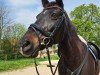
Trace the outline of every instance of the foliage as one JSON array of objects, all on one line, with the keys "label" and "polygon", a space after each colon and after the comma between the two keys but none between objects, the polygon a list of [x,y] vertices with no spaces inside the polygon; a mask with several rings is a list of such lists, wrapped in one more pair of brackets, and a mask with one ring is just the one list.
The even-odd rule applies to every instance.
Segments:
[{"label": "foliage", "polygon": [[[3,54],[1,54],[5,56],[4,57],[0,59],[6,59],[4,60],[10,59],[14,59],[15,58],[16,59],[18,57],[19,53],[18,54],[19,48],[19,43],[20,39],[26,31],[26,27],[25,29],[24,25],[19,24],[15,24],[13,25],[7,26],[3,32],[3,37],[1,41],[2,41],[1,50],[3,50]],[[0,54],[0,56],[1,56],[1,55]]]},{"label": "foliage", "polygon": [[70,13],[73,24],[77,27],[77,30],[78,34],[79,34],[84,37],[87,41],[91,41],[96,43],[96,44],[100,45],[100,7],[95,6],[97,5],[91,4],[87,5],[83,4],[83,5],[77,7]]},{"label": "foliage", "polygon": [[0,5],[0,49],[1,51],[1,47],[2,43],[1,45],[2,40],[1,42],[3,36],[3,32],[6,26],[7,26],[13,22],[13,21],[10,16],[10,10],[8,9],[7,8],[5,4],[1,2]]}]

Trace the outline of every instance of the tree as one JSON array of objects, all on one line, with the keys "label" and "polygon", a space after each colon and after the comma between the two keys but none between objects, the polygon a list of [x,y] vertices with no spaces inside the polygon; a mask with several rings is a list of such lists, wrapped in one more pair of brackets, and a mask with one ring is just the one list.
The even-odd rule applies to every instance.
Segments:
[{"label": "tree", "polygon": [[94,35],[95,33],[95,39],[94,39],[99,46],[100,48],[100,23],[95,29]]},{"label": "tree", "polygon": [[100,45],[100,39],[97,38],[100,38],[100,28],[99,30],[100,26],[100,7],[95,6],[97,5],[91,4],[87,5],[83,4],[83,5],[76,7],[75,10],[74,10],[70,13],[73,24],[76,25],[78,34],[79,34],[84,37],[87,41],[92,41],[99,45]]},{"label": "tree", "polygon": [[4,53],[5,59],[4,57],[5,60],[9,59],[14,58],[16,59],[18,55],[18,50],[19,52],[18,48],[19,50],[19,41],[20,39],[26,31],[26,27],[25,29],[24,25],[20,24],[12,24],[14,25],[7,26],[3,34],[4,34],[3,37],[2,42],[3,40],[2,47],[3,51],[4,49]]},{"label": "tree", "polygon": [[1,46],[3,34],[4,28],[8,25],[12,23],[12,18],[11,20],[9,16],[10,12],[9,14],[10,10],[7,9],[4,3],[0,3],[0,48],[1,50]]}]

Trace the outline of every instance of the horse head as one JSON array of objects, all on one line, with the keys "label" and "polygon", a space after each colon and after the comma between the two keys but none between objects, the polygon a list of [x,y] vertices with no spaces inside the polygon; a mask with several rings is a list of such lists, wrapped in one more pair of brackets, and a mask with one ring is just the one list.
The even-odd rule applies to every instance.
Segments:
[{"label": "horse head", "polygon": [[[44,8],[42,12],[36,16],[37,19],[35,23],[30,25],[27,31],[23,37],[22,38],[20,42],[20,46],[21,48],[20,52],[24,55],[27,56],[31,56],[35,57],[38,55],[38,51],[42,48],[43,50],[47,44],[50,46],[53,44],[59,43],[58,42],[62,39],[60,39],[62,36],[64,25],[63,27],[64,19],[63,15],[64,11],[64,8],[63,10],[64,6],[62,0],[58,0],[51,2],[50,2],[47,0],[41,0],[42,2],[43,8]],[[43,43],[44,43],[44,45],[40,44]]]}]

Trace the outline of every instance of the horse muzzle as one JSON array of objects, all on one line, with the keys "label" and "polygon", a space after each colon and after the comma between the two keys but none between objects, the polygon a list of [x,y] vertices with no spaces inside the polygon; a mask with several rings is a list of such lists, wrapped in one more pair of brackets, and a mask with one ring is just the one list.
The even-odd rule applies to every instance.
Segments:
[{"label": "horse muzzle", "polygon": [[37,57],[38,53],[38,51],[37,53],[34,47],[33,43],[31,43],[31,42],[26,40],[23,44],[20,45],[20,51],[19,51],[23,56],[28,57],[32,56],[33,57]]}]

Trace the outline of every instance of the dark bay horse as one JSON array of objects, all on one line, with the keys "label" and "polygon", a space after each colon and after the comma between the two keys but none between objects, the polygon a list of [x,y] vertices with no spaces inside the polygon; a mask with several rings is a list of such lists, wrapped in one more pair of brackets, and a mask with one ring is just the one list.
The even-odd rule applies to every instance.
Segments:
[{"label": "dark bay horse", "polygon": [[[38,55],[38,51],[45,48],[47,46],[45,45],[52,46],[54,44],[58,44],[58,55],[61,56],[60,60],[58,64],[58,69],[59,75],[99,75],[99,67],[98,60],[95,60],[97,59],[98,59],[99,53],[97,51],[97,54],[98,56],[94,59],[91,53],[88,49],[87,45],[80,40],[75,30],[75,28],[73,24],[71,22],[67,14],[64,9],[64,6],[62,0],[58,0],[51,2],[50,2],[47,0],[42,0],[42,4],[44,8],[42,12],[36,17],[37,19],[35,23],[30,25],[29,29],[28,30],[25,34],[21,40],[20,44],[21,48],[20,52],[25,56],[29,57],[30,56],[34,57],[34,58]],[[45,44],[40,44],[43,43]]]}]

